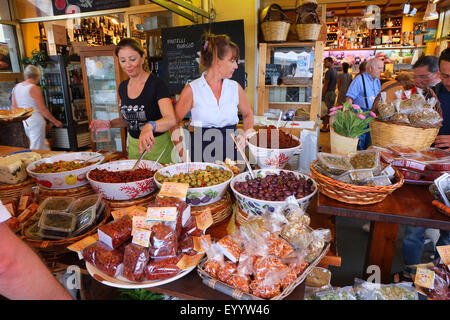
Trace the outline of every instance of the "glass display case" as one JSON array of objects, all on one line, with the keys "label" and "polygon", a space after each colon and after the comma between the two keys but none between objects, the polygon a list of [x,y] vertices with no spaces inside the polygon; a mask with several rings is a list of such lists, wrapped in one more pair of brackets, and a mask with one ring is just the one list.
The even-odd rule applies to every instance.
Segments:
[{"label": "glass display case", "polygon": [[[88,113],[89,123],[93,120],[112,120],[120,117],[119,110],[118,86],[125,78],[121,70],[114,52],[115,46],[107,46],[103,47],[89,47],[80,49],[80,54],[82,61],[82,65],[85,91],[87,92],[87,98],[86,102],[88,109]],[[126,151],[126,142],[125,129],[111,128],[108,135],[109,139],[91,139],[91,145],[94,150],[98,150],[117,151],[122,152]]]},{"label": "glass display case", "polygon": [[84,90],[82,84],[82,78],[81,65],[78,56],[65,56],[58,55],[54,56],[50,56],[47,67],[42,71],[41,82],[45,101],[47,107],[54,117],[63,123],[63,127],[59,128],[53,127],[50,131],[50,136],[52,140],[52,148],[56,149],[76,151],[89,146],[90,144],[87,113],[84,96]]}]

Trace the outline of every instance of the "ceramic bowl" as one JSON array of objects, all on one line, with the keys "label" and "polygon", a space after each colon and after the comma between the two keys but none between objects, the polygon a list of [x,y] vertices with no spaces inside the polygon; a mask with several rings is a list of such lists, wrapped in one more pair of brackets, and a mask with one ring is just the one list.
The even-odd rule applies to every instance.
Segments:
[{"label": "ceramic bowl", "polygon": [[[78,152],[74,153],[68,153],[42,159],[29,164],[26,169],[29,176],[39,185],[47,189],[68,189],[80,187],[89,183],[86,177],[87,172],[99,166],[104,160],[104,156],[99,153],[93,152]],[[99,156],[91,161],[98,161],[94,164],[80,169],[53,173],[36,173],[32,171],[36,168],[35,167],[43,163],[52,163],[60,161],[88,160],[96,156]]]},{"label": "ceramic bowl", "polygon": [[[238,202],[239,208],[249,216],[258,216],[262,214],[267,210],[273,212],[286,206],[286,201],[271,201],[261,200],[247,196],[237,191],[234,187],[237,182],[244,182],[252,178],[248,171],[238,175],[232,179],[230,186]],[[264,177],[269,174],[278,174],[282,171],[288,173],[293,172],[298,178],[303,177],[309,179],[313,180],[314,190],[311,194],[302,198],[298,198],[297,201],[301,208],[305,210],[318,190],[316,182],[308,175],[293,171],[280,169],[261,169],[253,171],[256,177]]]},{"label": "ceramic bowl", "polygon": [[[93,180],[89,177],[89,171],[87,178],[92,187],[97,194],[102,194],[104,198],[114,201],[131,200],[141,198],[152,193],[156,190],[156,186],[153,177],[137,181],[125,183],[110,183],[100,182]],[[115,161],[103,164],[97,167],[99,169],[103,169],[111,171],[131,170],[137,160],[121,160],[119,161]],[[158,163],[147,160],[142,160],[137,168],[147,168],[149,169],[153,167],[153,170],[159,170],[162,166]]]},{"label": "ceramic bowl", "polygon": [[[227,167],[219,164],[199,162],[191,162],[189,165],[189,172],[200,169],[204,169],[208,166],[222,170],[230,171],[232,174],[231,178],[226,181],[216,185],[205,187],[193,188],[189,188],[187,193],[186,202],[194,206],[205,206],[219,201],[224,195],[233,177],[232,171]],[[159,169],[157,173],[167,176],[171,176],[187,172],[187,163],[179,163]],[[156,178],[156,173],[155,176],[155,182],[160,189],[162,185]]]},{"label": "ceramic bowl", "polygon": [[291,135],[293,139],[299,141],[299,145],[295,147],[284,149],[274,149],[259,147],[256,145],[251,143],[250,140],[257,132],[251,134],[247,137],[247,141],[249,148],[250,152],[256,160],[259,168],[266,169],[280,169],[284,168],[291,158],[296,154],[300,154],[302,147],[301,142],[298,137]]}]

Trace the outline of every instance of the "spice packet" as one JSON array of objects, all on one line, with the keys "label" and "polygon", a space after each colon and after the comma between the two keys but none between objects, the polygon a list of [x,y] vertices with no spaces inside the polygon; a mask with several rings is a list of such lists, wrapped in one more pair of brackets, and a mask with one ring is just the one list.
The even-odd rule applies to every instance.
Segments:
[{"label": "spice packet", "polygon": [[418,300],[418,292],[413,286],[412,282],[405,283],[389,284],[382,284],[367,282],[361,279],[355,278],[354,287],[355,292],[359,300]]},{"label": "spice packet", "polygon": [[358,151],[350,154],[349,156],[349,160],[351,165],[353,169],[369,169],[373,170],[377,168],[379,166],[379,162],[380,154],[375,150],[361,150],[363,151]]},{"label": "spice packet", "polygon": [[99,240],[107,245],[112,248],[117,248],[125,242],[131,239],[132,235],[132,220],[130,216],[124,214],[124,216],[98,228],[98,234]]},{"label": "spice packet", "polygon": [[117,277],[122,273],[123,263],[123,253],[116,249],[113,249],[99,240],[84,249],[82,253],[84,260],[88,262],[101,271],[112,277]]},{"label": "spice packet", "polygon": [[133,243],[129,243],[125,248],[123,259],[123,269],[122,276],[128,280],[138,282],[142,281],[145,272],[145,268],[150,258],[149,253],[148,247],[143,246]]},{"label": "spice packet", "polygon": [[306,262],[311,263],[319,256],[325,246],[326,242],[330,242],[332,238],[331,231],[328,229],[317,229],[312,231],[311,237],[312,239],[310,243],[307,248],[306,253],[307,253],[306,258],[305,257]]},{"label": "spice packet", "polygon": [[149,262],[145,268],[145,279],[149,281],[150,280],[158,280],[170,278],[176,275],[182,271],[177,265],[180,259],[180,257],[175,256],[175,257],[160,259],[153,259]]},{"label": "spice packet", "polygon": [[179,234],[177,231],[177,225],[179,220],[179,213],[176,207],[148,207],[147,221],[154,223],[151,229],[152,234],[150,240],[151,244],[150,255],[153,258],[167,258],[176,256],[178,248],[178,240]]},{"label": "spice packet", "polygon": [[319,161],[324,168],[330,173],[335,175],[339,175],[351,169],[351,165],[347,157],[339,155],[321,152],[320,153],[319,151],[318,156]]}]

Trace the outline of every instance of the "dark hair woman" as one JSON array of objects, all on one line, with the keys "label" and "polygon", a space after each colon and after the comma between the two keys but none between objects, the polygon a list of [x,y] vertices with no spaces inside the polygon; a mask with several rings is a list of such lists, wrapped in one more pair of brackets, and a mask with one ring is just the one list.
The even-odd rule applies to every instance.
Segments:
[{"label": "dark hair woman", "polygon": [[352,80],[352,75],[348,73],[348,70],[350,66],[348,63],[344,62],[342,65],[343,73],[338,74],[337,84],[338,94],[337,103],[338,105],[342,105],[346,100],[346,94],[349,86]]},{"label": "dark hair woman", "polygon": [[91,122],[90,128],[96,130],[103,128],[128,128],[128,159],[137,159],[146,148],[147,153],[143,159],[156,160],[163,151],[165,151],[158,162],[163,163],[170,163],[173,146],[169,129],[176,124],[174,110],[167,87],[161,79],[144,71],[145,56],[144,51],[138,42],[130,38],[125,38],[119,42],[115,51],[122,69],[130,77],[119,85],[120,107],[121,117],[110,121],[100,120],[95,120]]},{"label": "dark hair woman", "polygon": [[[180,98],[175,107],[175,112],[178,123],[191,111],[191,126],[195,127],[191,142],[191,157],[196,161],[214,162],[214,160],[223,160],[227,158],[236,161],[237,155],[230,133],[234,132],[239,121],[238,110],[243,115],[244,137],[253,131],[253,114],[243,89],[238,82],[230,79],[234,72],[238,68],[239,48],[227,35],[218,35],[207,33],[204,37],[200,53],[200,63],[206,70],[201,77],[187,84],[181,93]],[[245,147],[245,139],[239,135],[239,144]],[[201,136],[196,134],[196,130],[201,132]],[[210,150],[210,154],[206,154],[205,149]],[[212,146],[208,147],[211,142]]]}]

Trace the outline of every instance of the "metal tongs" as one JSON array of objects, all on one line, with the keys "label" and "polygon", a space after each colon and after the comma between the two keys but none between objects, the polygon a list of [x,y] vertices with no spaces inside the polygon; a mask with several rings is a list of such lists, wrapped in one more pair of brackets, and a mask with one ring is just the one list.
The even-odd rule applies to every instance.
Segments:
[{"label": "metal tongs", "polygon": [[250,174],[253,179],[256,178],[256,177],[249,163],[245,154],[237,142],[234,134],[232,133],[230,134],[238,150],[241,154],[244,160],[248,170],[249,170]]},{"label": "metal tongs", "polygon": [[[156,161],[155,161],[150,169],[152,172],[153,170],[155,165],[158,164],[160,159],[165,152],[170,142],[170,140],[166,145],[162,152],[161,153],[158,157]],[[132,171],[134,171],[138,166],[141,161],[147,152],[147,149],[145,149],[131,170]]]}]

